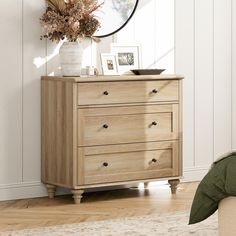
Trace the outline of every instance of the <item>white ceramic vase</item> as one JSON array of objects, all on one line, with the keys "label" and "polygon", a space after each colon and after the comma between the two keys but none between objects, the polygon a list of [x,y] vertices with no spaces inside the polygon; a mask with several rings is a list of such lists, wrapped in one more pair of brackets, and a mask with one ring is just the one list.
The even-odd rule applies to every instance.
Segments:
[{"label": "white ceramic vase", "polygon": [[63,76],[80,76],[81,74],[81,70],[83,55],[83,49],[81,43],[77,42],[64,42],[60,48],[59,52],[60,58],[61,67]]}]

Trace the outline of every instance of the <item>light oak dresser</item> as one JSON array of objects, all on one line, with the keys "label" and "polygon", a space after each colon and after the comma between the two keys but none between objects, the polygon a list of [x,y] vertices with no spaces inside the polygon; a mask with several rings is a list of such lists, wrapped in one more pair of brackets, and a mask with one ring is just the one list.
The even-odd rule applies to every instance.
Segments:
[{"label": "light oak dresser", "polygon": [[174,75],[163,75],[137,76],[130,75],[126,76],[102,76],[85,78],[81,77],[58,77],[48,76],[42,77],[42,182],[46,184],[50,199],[54,197],[57,185],[71,189],[75,203],[80,203],[84,190],[90,188],[121,185],[142,182],[146,183],[154,180],[168,179],[172,193],[175,193],[179,180],[182,175],[182,137],[181,100],[182,76]]}]

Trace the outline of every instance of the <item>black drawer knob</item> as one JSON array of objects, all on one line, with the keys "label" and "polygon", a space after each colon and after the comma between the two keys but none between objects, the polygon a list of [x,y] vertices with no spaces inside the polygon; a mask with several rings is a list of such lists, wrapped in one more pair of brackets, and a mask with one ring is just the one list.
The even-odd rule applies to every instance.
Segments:
[{"label": "black drawer knob", "polygon": [[105,95],[109,95],[108,91],[104,91],[103,95],[104,94]]},{"label": "black drawer knob", "polygon": [[158,161],[154,158],[153,157],[152,162],[156,163],[154,162],[156,162]]},{"label": "black drawer knob", "polygon": [[152,91],[153,93],[157,93],[159,91],[157,89],[153,89]]},{"label": "black drawer knob", "polygon": [[103,128],[107,128],[106,129],[109,127],[107,126],[109,125],[105,124],[104,123]]},{"label": "black drawer knob", "polygon": [[107,167],[108,165],[107,161],[106,163],[105,161],[103,164],[104,167]]},{"label": "black drawer knob", "polygon": [[154,121],[153,120],[152,125],[156,126],[157,124],[158,123]]}]

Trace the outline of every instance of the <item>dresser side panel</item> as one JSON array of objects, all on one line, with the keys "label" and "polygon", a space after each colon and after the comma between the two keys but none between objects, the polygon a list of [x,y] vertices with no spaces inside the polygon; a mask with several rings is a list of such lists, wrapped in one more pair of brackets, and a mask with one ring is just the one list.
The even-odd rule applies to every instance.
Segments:
[{"label": "dresser side panel", "polygon": [[73,111],[73,98],[74,96],[73,83],[62,82],[58,81],[47,81],[43,80],[42,83],[42,154],[42,182],[71,187],[73,184],[73,172],[74,174],[73,165],[74,157],[76,154],[74,151],[73,118],[74,120]]}]

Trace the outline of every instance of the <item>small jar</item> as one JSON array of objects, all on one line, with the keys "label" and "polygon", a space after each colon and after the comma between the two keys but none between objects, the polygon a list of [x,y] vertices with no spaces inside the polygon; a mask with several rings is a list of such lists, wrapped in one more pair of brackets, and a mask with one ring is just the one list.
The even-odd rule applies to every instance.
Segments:
[{"label": "small jar", "polygon": [[95,74],[95,68],[92,66],[87,66],[86,69],[86,74],[89,76],[94,76]]}]

